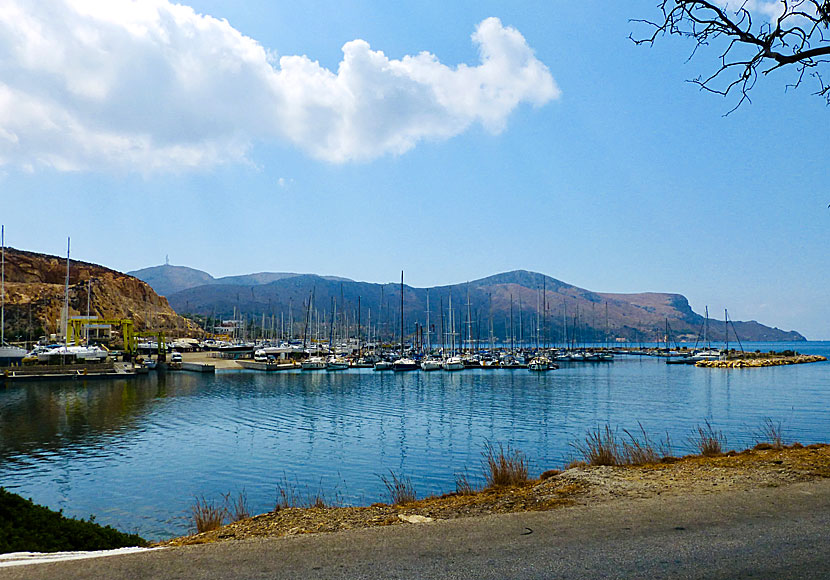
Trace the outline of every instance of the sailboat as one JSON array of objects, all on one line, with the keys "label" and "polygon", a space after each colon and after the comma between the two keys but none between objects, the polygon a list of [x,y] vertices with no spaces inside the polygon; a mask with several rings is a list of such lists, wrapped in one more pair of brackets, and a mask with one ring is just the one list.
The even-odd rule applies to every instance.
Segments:
[{"label": "sailboat", "polygon": [[0,226],[0,253],[3,255],[0,258],[0,366],[7,366],[13,364],[19,364],[22,359],[26,356],[27,351],[21,348],[5,344],[5,255],[4,232],[4,226]]},{"label": "sailboat", "polygon": [[420,368],[417,362],[413,359],[405,356],[404,343],[404,289],[403,283],[404,273],[402,270],[401,277],[401,316],[400,341],[401,355],[399,359],[395,360],[392,364],[393,371],[399,372],[404,371],[418,370]]},{"label": "sailboat", "polygon": [[427,318],[426,326],[427,332],[427,356],[421,361],[420,366],[423,371],[428,371],[441,370],[443,364],[442,360],[432,355],[431,334],[429,299],[429,289],[427,289],[426,294],[427,308],[426,312]]}]

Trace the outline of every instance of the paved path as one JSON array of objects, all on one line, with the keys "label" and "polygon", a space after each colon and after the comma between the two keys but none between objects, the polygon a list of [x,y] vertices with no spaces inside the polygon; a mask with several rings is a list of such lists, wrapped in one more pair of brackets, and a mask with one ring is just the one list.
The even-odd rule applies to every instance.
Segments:
[{"label": "paved path", "polygon": [[830,480],[774,488],[683,497],[662,496],[641,500],[625,500],[540,513],[516,514],[277,539],[204,545],[85,560],[0,568],[1,579],[62,578],[109,578],[113,579],[186,578],[222,579],[227,578],[364,578],[489,579],[518,578],[830,578]]}]

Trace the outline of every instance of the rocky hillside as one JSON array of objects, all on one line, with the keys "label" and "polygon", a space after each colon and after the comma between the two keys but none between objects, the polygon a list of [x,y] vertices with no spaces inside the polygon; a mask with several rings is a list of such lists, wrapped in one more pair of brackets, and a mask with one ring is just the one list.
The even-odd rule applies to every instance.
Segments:
[{"label": "rocky hillside", "polygon": [[[171,336],[197,336],[202,332],[185,319],[177,315],[165,298],[161,297],[146,283],[134,277],[97,265],[70,259],[69,292],[69,316],[86,315],[88,299],[90,315],[106,318],[133,318],[136,330],[162,330]],[[60,334],[60,322],[63,305],[66,271],[66,259],[37,253],[6,248],[5,263],[6,286],[5,311],[7,340],[31,340],[43,335]]]}]

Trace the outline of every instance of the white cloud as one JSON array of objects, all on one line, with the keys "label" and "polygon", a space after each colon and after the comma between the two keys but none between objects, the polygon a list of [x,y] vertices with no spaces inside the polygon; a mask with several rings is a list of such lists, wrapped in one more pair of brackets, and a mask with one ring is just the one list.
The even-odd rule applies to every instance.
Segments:
[{"label": "white cloud", "polygon": [[478,65],[446,66],[429,52],[392,60],[359,39],[343,45],[343,59],[334,72],[305,56],[274,57],[256,41],[241,34],[223,20],[196,14],[192,8],[159,0],[0,0],[0,166],[28,169],[162,171],[242,161],[255,141],[286,140],[314,157],[331,162],[359,161],[407,151],[423,140],[451,138],[478,123],[493,133],[503,130],[510,113],[523,102],[539,106],[560,95],[547,67],[539,61],[520,33],[492,17],[480,23],[472,37],[481,54]]}]

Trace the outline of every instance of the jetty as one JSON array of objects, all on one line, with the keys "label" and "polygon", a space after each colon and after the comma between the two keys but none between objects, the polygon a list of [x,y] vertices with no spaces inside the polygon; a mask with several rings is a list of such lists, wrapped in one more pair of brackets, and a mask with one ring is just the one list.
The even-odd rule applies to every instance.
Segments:
[{"label": "jetty", "polygon": [[695,366],[707,368],[757,368],[823,362],[827,360],[826,357],[817,355],[797,355],[789,357],[770,357],[748,358],[717,360],[703,360],[695,362]]},{"label": "jetty", "polygon": [[58,380],[79,380],[125,378],[131,378],[147,372],[146,368],[122,362],[106,362],[97,364],[43,365],[36,365],[14,366],[5,368],[0,371],[0,382],[16,382]]}]

